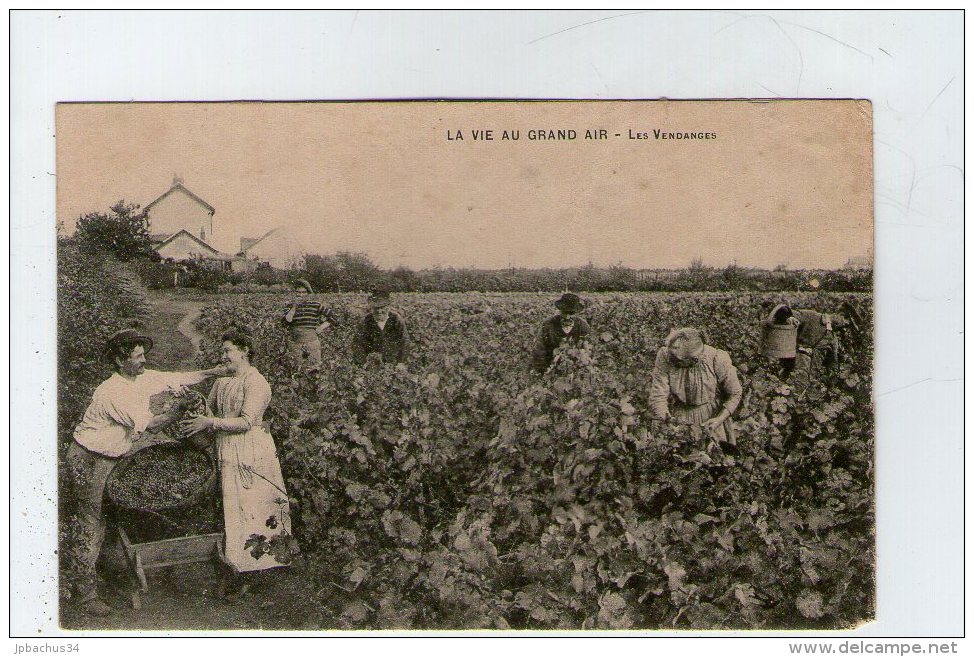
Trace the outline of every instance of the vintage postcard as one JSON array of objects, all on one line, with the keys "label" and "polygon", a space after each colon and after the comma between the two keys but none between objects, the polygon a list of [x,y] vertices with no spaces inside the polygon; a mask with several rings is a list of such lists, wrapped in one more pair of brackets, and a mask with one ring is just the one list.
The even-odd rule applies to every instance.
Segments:
[{"label": "vintage postcard", "polygon": [[49,442],[59,459],[60,625],[71,630],[754,630],[851,628],[875,617],[872,106],[865,100],[523,101],[71,103],[57,105],[58,436]]}]

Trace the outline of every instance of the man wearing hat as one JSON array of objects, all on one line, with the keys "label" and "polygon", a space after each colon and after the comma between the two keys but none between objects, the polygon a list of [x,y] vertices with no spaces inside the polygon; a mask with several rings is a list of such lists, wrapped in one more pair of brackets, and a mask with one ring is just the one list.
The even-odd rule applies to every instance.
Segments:
[{"label": "man wearing hat", "polygon": [[554,352],[562,343],[566,339],[573,343],[577,343],[585,339],[591,330],[588,324],[583,318],[575,316],[586,307],[577,294],[565,292],[554,304],[560,312],[543,323],[532,351],[532,364],[539,373],[544,373],[550,366],[554,358]]},{"label": "man wearing hat", "polygon": [[354,356],[357,364],[363,364],[371,358],[378,358],[387,363],[402,363],[406,358],[409,346],[409,338],[406,325],[400,313],[391,309],[391,295],[387,289],[378,289],[370,294],[368,300],[369,312],[359,324],[354,345]]},{"label": "man wearing hat", "polygon": [[69,555],[70,568],[77,579],[76,594],[85,611],[96,616],[107,616],[112,610],[98,595],[96,566],[105,536],[106,525],[102,510],[102,500],[108,475],[120,458],[151,444],[154,439],[147,434],[163,429],[176,419],[181,410],[178,406],[156,416],[150,409],[150,397],[167,390],[197,384],[210,377],[225,375],[227,371],[223,366],[194,372],[165,372],[145,369],[146,354],[152,349],[153,341],[132,328],[115,332],[107,341],[103,355],[115,370],[111,376],[96,388],[82,419],[75,429],[72,442],[65,454],[65,464],[77,505],[73,523],[74,542]]},{"label": "man wearing hat", "polygon": [[322,304],[307,297],[313,293],[313,288],[306,279],[298,279],[293,284],[296,291],[304,297],[291,305],[283,317],[283,321],[288,328],[288,351],[292,359],[298,367],[313,370],[319,369],[321,364],[321,349],[320,334],[334,322],[331,311],[324,308]]}]

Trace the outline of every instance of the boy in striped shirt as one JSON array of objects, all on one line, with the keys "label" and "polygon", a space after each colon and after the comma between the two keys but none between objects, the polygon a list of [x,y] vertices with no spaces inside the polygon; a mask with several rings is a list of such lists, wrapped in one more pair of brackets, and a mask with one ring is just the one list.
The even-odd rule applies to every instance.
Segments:
[{"label": "boy in striped shirt", "polygon": [[[321,350],[320,333],[330,326],[331,313],[318,302],[308,298],[304,298],[291,304],[283,319],[288,329],[288,352],[299,369],[318,370],[321,364]],[[313,293],[310,283],[304,279],[298,279],[293,285],[303,298]]]}]

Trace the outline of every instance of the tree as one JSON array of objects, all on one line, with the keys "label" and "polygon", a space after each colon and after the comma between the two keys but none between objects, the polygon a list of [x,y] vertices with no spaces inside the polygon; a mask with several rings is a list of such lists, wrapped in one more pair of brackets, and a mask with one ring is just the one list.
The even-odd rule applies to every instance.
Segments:
[{"label": "tree", "polygon": [[416,291],[418,284],[418,278],[415,272],[406,266],[400,265],[390,273],[390,278],[396,290],[401,291]]},{"label": "tree", "polygon": [[140,257],[150,257],[153,252],[149,231],[148,215],[136,204],[127,204],[121,199],[106,213],[88,213],[78,219],[75,234],[75,238],[80,248],[86,251],[107,251],[123,262]]},{"label": "tree", "polygon": [[605,287],[606,291],[627,291],[635,289],[636,283],[635,273],[632,269],[625,267],[619,263],[608,268],[607,284]]},{"label": "tree", "polygon": [[305,254],[302,266],[293,272],[307,279],[317,291],[361,291],[370,289],[376,285],[388,282],[388,275],[371,261],[366,254],[343,251],[332,255]]},{"label": "tree", "polygon": [[358,291],[367,290],[382,281],[382,271],[363,253],[355,253],[344,251],[337,253],[334,257],[336,265],[340,273],[339,278],[343,289],[349,291],[353,290]]},{"label": "tree", "polygon": [[306,254],[303,258],[303,267],[297,271],[298,276],[305,277],[316,291],[323,292],[333,292],[339,290],[340,282],[339,278],[341,273],[334,259],[330,256],[325,256],[314,254]]}]

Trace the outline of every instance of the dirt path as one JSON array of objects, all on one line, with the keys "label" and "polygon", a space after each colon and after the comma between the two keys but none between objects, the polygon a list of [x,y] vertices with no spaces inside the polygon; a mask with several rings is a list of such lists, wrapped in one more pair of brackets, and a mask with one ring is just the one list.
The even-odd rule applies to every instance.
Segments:
[{"label": "dirt path", "polygon": [[150,367],[165,370],[189,370],[198,369],[195,360],[202,338],[193,325],[194,320],[199,316],[204,305],[203,302],[175,298],[161,293],[150,293],[149,299],[153,309],[148,317],[144,318],[142,330],[154,340],[154,345],[147,358]]},{"label": "dirt path", "polygon": [[[271,570],[258,592],[232,604],[227,604],[215,598],[216,577],[211,564],[192,564],[162,569],[148,573],[149,591],[142,594],[142,609],[137,611],[128,606],[128,598],[120,597],[110,600],[117,609],[107,618],[92,618],[68,603],[61,609],[61,624],[64,628],[83,630],[253,630],[257,629],[292,630],[313,630],[334,627],[334,623],[320,607],[309,602],[315,598],[303,565],[297,562],[290,567]],[[201,302],[178,298],[162,293],[151,293],[150,298],[153,310],[143,323],[142,330],[155,341],[148,358],[150,367],[166,370],[192,370],[198,367],[195,361],[202,338],[193,325],[205,304]]]},{"label": "dirt path", "polygon": [[177,325],[176,330],[190,341],[193,347],[194,354],[199,352],[203,337],[196,329],[194,325],[195,320],[199,317],[204,306],[202,302],[186,301],[172,301],[169,305],[171,309],[184,315]]}]

